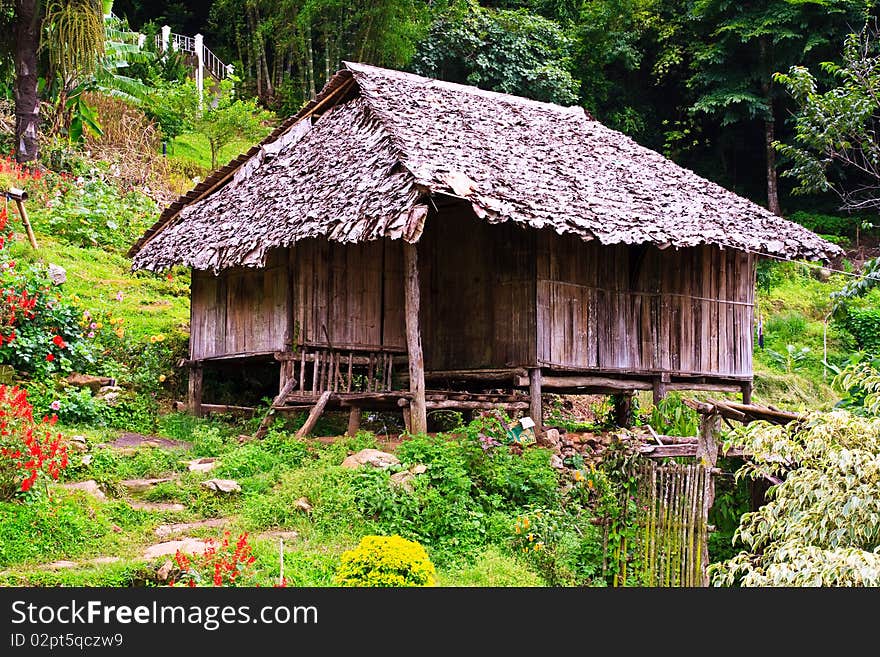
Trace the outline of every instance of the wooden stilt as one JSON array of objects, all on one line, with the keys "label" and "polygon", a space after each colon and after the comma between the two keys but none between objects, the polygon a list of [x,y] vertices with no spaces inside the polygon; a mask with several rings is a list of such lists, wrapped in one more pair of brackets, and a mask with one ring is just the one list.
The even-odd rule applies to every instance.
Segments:
[{"label": "wooden stilt", "polygon": [[741,389],[742,395],[742,403],[747,405],[751,404],[751,401],[753,386],[752,382],[747,382],[742,385]]},{"label": "wooden stilt", "polygon": [[668,373],[664,373],[653,379],[653,401],[654,405],[659,404],[665,397],[667,393],[667,385],[670,381],[670,377]]},{"label": "wooden stilt", "polygon": [[295,386],[296,380],[292,377],[287,380],[276,397],[273,402],[254,435],[255,439],[262,439],[268,432],[268,430],[274,418],[276,409],[285,405],[286,399]]},{"label": "wooden stilt", "polygon": [[615,422],[619,427],[628,428],[632,426],[633,422],[633,402],[634,394],[631,390],[613,395],[614,405],[614,412]]},{"label": "wooden stilt", "polygon": [[361,421],[361,409],[358,407],[351,407],[348,423],[347,431],[347,435],[351,436],[355,436],[359,430]]},{"label": "wooden stilt", "polygon": [[188,404],[189,412],[196,417],[202,417],[202,396],[203,374],[203,369],[201,364],[191,366],[189,370],[188,393]]},{"label": "wooden stilt", "polygon": [[[721,416],[717,413],[712,413],[701,416],[696,456],[696,462],[704,466],[705,486],[704,490],[703,511],[704,524],[708,522],[708,514],[714,502],[715,492],[715,484],[712,472],[716,465],[718,457],[718,445],[720,440]],[[702,586],[709,586],[709,578],[707,569],[709,562],[707,534],[701,542]]]},{"label": "wooden stilt", "polygon": [[23,225],[24,225],[29,242],[34,249],[38,249],[38,245],[30,222],[22,198],[16,198],[15,201]]},{"label": "wooden stilt", "polygon": [[530,399],[529,412],[532,419],[535,423],[536,432],[540,433],[543,429],[543,413],[541,393],[542,375],[540,368],[533,368],[529,370],[529,385]]},{"label": "wooden stilt", "polygon": [[409,405],[402,408],[402,412],[404,423],[405,429],[407,433],[412,433],[411,413]]},{"label": "wooden stilt", "polygon": [[417,248],[415,244],[403,243],[404,254],[405,317],[409,372],[409,384],[412,395],[410,406],[410,434],[427,433],[427,415],[425,395],[424,360],[422,348],[419,321],[420,295]]}]

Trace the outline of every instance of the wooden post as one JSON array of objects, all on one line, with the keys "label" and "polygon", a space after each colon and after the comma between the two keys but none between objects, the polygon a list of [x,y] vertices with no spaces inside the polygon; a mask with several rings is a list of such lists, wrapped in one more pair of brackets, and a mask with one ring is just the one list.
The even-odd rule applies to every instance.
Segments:
[{"label": "wooden post", "polygon": [[425,394],[424,361],[421,341],[419,319],[420,295],[417,250],[416,244],[403,243],[404,261],[405,319],[409,369],[409,384],[412,397],[410,404],[410,434],[427,433],[427,416]]},{"label": "wooden post", "polygon": [[[705,467],[705,498],[703,504],[703,518],[707,520],[709,511],[714,503],[715,491],[715,482],[712,474],[718,459],[718,444],[720,436],[721,422],[721,416],[716,411],[701,416],[697,448],[695,458],[697,463]],[[709,586],[708,566],[709,562],[708,545],[708,533],[700,548],[702,555],[701,561],[702,567],[702,586]]]},{"label": "wooden post", "polygon": [[353,406],[350,411],[347,431],[347,435],[351,436],[355,436],[359,430],[361,421],[361,408]]},{"label": "wooden post", "polygon": [[633,422],[633,404],[634,392],[629,391],[613,395],[614,407],[614,415],[617,426],[624,428],[628,428],[632,426]]},{"label": "wooden post", "polygon": [[753,386],[752,382],[747,382],[742,384],[741,390],[742,394],[742,403],[746,405],[750,405],[751,401]]},{"label": "wooden post", "polygon": [[542,377],[542,373],[541,368],[531,368],[529,371],[529,381],[530,403],[529,412],[532,419],[535,423],[535,428],[537,434],[543,431],[543,414],[541,393]]},{"label": "wooden post", "polygon": [[199,364],[191,365],[189,371],[188,394],[188,404],[189,412],[196,417],[202,417],[202,407],[201,409],[202,400],[203,367]]},{"label": "wooden post", "polygon": [[665,372],[654,378],[652,382],[653,394],[653,402],[655,406],[661,402],[665,397],[667,393],[667,385],[670,381],[670,374]]}]

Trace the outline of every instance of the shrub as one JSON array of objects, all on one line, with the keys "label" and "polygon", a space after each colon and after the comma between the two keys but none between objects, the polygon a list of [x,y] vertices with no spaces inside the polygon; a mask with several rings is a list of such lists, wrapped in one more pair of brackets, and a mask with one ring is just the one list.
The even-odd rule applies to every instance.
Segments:
[{"label": "shrub", "polygon": [[377,587],[433,586],[435,581],[435,569],[423,547],[418,543],[395,536],[366,536],[362,538],[357,548],[343,553],[334,582],[340,586]]},{"label": "shrub", "polygon": [[860,349],[872,354],[880,354],[880,309],[873,307],[865,308],[848,308],[846,313],[845,326],[855,338]]},{"label": "shrub", "polygon": [[33,408],[27,401],[27,392],[21,388],[0,385],[0,500],[9,500],[17,493],[30,491],[39,478],[48,476],[56,480],[68,464],[68,456],[60,434],[52,431],[56,417],[36,422],[33,417]]}]

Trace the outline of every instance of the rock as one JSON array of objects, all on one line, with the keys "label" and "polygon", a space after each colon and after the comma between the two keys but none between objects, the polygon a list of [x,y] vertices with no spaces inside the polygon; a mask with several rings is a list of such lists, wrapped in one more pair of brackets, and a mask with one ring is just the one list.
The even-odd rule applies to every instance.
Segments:
[{"label": "rock", "polygon": [[428,469],[426,465],[422,464],[416,464],[410,468],[410,472],[416,475],[424,474]]},{"label": "rock", "polygon": [[386,468],[392,465],[400,465],[399,459],[392,454],[375,449],[365,449],[347,457],[342,463],[342,467],[350,469],[357,469],[365,465],[369,465],[378,468]]},{"label": "rock", "polygon": [[96,399],[102,400],[110,406],[114,406],[119,400],[123,392],[124,392],[122,388],[117,386],[102,386],[96,395]]},{"label": "rock", "polygon": [[241,491],[241,487],[235,480],[227,479],[211,479],[201,482],[201,485],[207,488],[218,492],[229,493]]},{"label": "rock", "polygon": [[191,443],[153,436],[148,436],[137,433],[129,432],[125,432],[119,436],[116,440],[110,443],[102,443],[97,447],[111,448],[125,451],[145,447],[168,449],[175,449],[188,450],[193,448]]},{"label": "rock", "polygon": [[54,285],[60,285],[65,283],[67,279],[66,274],[66,270],[61,266],[50,263],[48,267],[48,276]]},{"label": "rock", "polygon": [[185,510],[185,506],[178,503],[157,503],[133,501],[129,501],[128,504],[134,510],[163,512],[179,512]]},{"label": "rock", "polygon": [[123,480],[118,483],[133,493],[147,490],[159,484],[171,482],[172,478],[152,478],[150,479],[139,479]]},{"label": "rock", "polygon": [[81,459],[81,464],[85,466],[89,466],[91,462],[93,458],[94,457],[90,454],[85,454]]},{"label": "rock", "polygon": [[53,562],[45,566],[46,569],[57,570],[76,568],[79,564],[75,562],[67,560],[58,560],[60,561]]},{"label": "rock", "polygon": [[217,457],[204,457],[206,458],[195,459],[187,462],[188,464],[188,470],[192,472],[208,472],[215,468],[219,463]]},{"label": "rock", "polygon": [[564,465],[561,457],[557,454],[552,454],[550,462],[551,467],[558,469],[564,469]]},{"label": "rock", "polygon": [[184,523],[164,524],[160,525],[154,529],[154,533],[157,537],[162,538],[200,528],[211,528],[222,527],[228,523],[228,519],[224,518],[215,518],[198,521]]},{"label": "rock", "polygon": [[168,580],[171,573],[174,568],[173,562],[169,558],[158,568],[156,572],[156,576],[157,580],[161,582],[165,582]]},{"label": "rock", "polygon": [[97,392],[104,387],[113,385],[116,382],[111,378],[94,376],[90,375],[86,375],[74,372],[69,375],[66,379],[68,384],[75,387],[85,387],[90,388],[93,392]]},{"label": "rock", "polygon": [[313,507],[307,497],[302,497],[297,499],[294,503],[294,507],[299,510],[303,511],[307,513],[311,512]]},{"label": "rock", "polygon": [[390,478],[390,482],[392,486],[400,487],[409,492],[413,492],[413,486],[412,481],[416,475],[412,472],[408,470],[404,470],[393,474]]},{"label": "rock", "polygon": [[123,531],[121,527],[118,525],[114,524],[113,526],[112,524],[111,530],[115,533],[120,533]]},{"label": "rock", "polygon": [[89,560],[88,563],[94,565],[105,565],[118,562],[121,560],[120,557],[110,556],[103,557],[99,557]]},{"label": "rock", "polygon": [[100,500],[105,500],[106,496],[95,480],[87,480],[87,481],[62,484],[61,487],[70,490],[82,490]]},{"label": "rock", "polygon": [[537,443],[539,446],[554,449],[558,448],[561,439],[559,431],[554,428],[548,429],[537,437]]},{"label": "rock", "polygon": [[209,545],[203,540],[188,537],[178,540],[168,541],[152,545],[146,548],[143,553],[144,559],[151,559],[163,556],[174,556],[178,550],[183,553],[190,554],[203,554]]},{"label": "rock", "polygon": [[80,435],[74,435],[69,438],[69,447],[74,450],[79,452],[83,452],[88,451],[88,445],[84,436]]}]

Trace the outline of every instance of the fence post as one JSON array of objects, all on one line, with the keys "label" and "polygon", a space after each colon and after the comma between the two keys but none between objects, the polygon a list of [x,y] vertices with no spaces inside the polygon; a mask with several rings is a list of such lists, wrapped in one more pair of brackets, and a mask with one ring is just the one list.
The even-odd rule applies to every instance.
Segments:
[{"label": "fence post", "polygon": [[231,63],[226,66],[226,77],[232,77],[234,74],[234,67]]},{"label": "fence post", "polygon": [[167,53],[169,48],[170,38],[171,34],[171,30],[170,26],[166,25],[161,28],[161,53]]},{"label": "fence post", "polygon": [[204,78],[204,53],[203,36],[200,34],[196,34],[194,38],[194,45],[197,64],[196,73],[196,83],[199,95],[199,108],[201,109],[203,100]]},{"label": "fence post", "polygon": [[144,46],[146,41],[146,35],[141,33],[138,33],[138,48],[142,50]]}]

